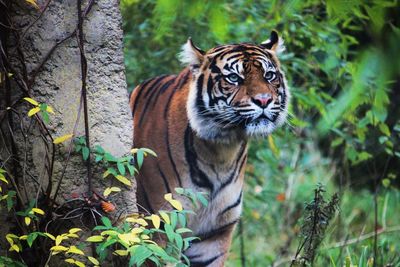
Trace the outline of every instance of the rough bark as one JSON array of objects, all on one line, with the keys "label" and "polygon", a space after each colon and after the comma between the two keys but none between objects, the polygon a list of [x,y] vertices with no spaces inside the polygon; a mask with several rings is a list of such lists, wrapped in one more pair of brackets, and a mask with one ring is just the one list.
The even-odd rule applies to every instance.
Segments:
[{"label": "rough bark", "polygon": [[[75,132],[75,136],[89,136],[91,149],[98,144],[116,157],[129,153],[132,143],[132,126],[128,103],[128,96],[124,71],[121,20],[118,0],[81,1],[81,22],[78,13],[79,0],[46,0],[38,1],[39,10],[24,1],[2,1],[1,48],[1,72],[13,74],[3,76],[0,86],[0,128],[0,167],[6,168],[14,178],[19,190],[21,198],[17,207],[24,207],[32,199],[38,199],[41,205],[59,205],[74,198],[90,197],[88,176],[93,182],[93,189],[101,195],[111,180],[101,178],[103,170],[95,165],[93,156],[90,160],[90,169],[85,163],[80,155],[72,150],[70,156],[70,141],[57,145],[53,145],[52,138]],[[119,216],[123,214],[136,212],[135,185],[110,199],[118,207],[112,215]],[[54,108],[55,114],[50,116],[50,123],[43,126],[41,118],[28,118],[27,113],[32,106],[21,98],[28,96],[40,102],[44,102]],[[0,216],[2,225],[1,236],[16,225],[8,225],[15,218]],[[86,94],[82,91],[86,91],[87,113],[83,104]],[[57,184],[61,178],[60,188],[57,192]],[[123,184],[113,183],[123,189]],[[78,225],[83,223],[78,220],[73,223]],[[89,219],[84,224],[94,217],[89,214]],[[83,29],[80,33],[80,22]],[[8,213],[2,209],[2,214]]]}]

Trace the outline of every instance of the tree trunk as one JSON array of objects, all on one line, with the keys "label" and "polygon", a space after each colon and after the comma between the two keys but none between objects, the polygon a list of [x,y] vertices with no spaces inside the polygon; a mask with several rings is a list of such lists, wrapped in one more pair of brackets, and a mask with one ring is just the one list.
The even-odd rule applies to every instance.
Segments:
[{"label": "tree trunk", "polygon": [[[135,186],[127,187],[112,178],[103,178],[104,167],[96,163],[92,152],[86,161],[82,159],[82,150],[76,154],[72,138],[60,144],[53,144],[54,138],[73,133],[74,138],[81,136],[90,145],[91,151],[98,144],[117,158],[129,153],[132,145],[132,121],[128,103],[128,96],[124,70],[121,19],[118,0],[65,0],[61,1],[39,0],[36,7],[27,0],[12,1],[0,0],[1,69],[0,92],[0,168],[7,170],[10,183],[7,190],[16,190],[14,211],[8,212],[2,202],[0,225],[0,237],[10,232],[22,234],[35,230],[46,231],[54,230],[60,232],[73,226],[89,229],[100,219],[96,212],[105,214],[100,205],[101,201],[111,201],[117,208],[107,215],[116,219],[122,215],[136,212]],[[27,209],[31,200],[36,205],[47,212],[30,226],[24,225],[23,217],[13,216],[14,212]],[[49,122],[46,122],[45,114],[40,112],[30,117],[26,114],[35,106],[22,99],[27,96],[41,103],[45,103],[54,109],[54,114],[49,113]],[[122,192],[105,199],[102,191],[111,185],[120,187]],[[44,265],[45,255],[40,259],[33,259],[28,264]],[[67,216],[73,209],[80,209],[74,213]],[[2,244],[1,248],[9,248]]]}]

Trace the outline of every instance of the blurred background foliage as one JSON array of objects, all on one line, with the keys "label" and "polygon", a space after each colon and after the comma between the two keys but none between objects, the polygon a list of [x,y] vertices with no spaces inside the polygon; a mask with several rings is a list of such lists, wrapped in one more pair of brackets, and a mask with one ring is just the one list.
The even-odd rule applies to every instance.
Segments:
[{"label": "blurred background foliage", "polygon": [[[259,43],[267,39],[271,30],[276,29],[284,39],[287,50],[280,56],[292,93],[291,115],[288,124],[267,139],[252,141],[246,180],[246,191],[241,229],[235,236],[228,266],[288,266],[299,245],[299,236],[305,203],[313,198],[314,190],[318,183],[324,185],[328,196],[340,192],[340,211],[332,221],[316,257],[314,266],[400,266],[400,166],[400,1],[388,0],[363,1],[349,0],[236,1],[120,0],[124,19],[126,72],[130,90],[147,78],[166,73],[178,73],[182,68],[175,56],[190,35],[196,45],[205,50],[222,43],[254,42]],[[374,238],[375,229],[380,236]]]}]

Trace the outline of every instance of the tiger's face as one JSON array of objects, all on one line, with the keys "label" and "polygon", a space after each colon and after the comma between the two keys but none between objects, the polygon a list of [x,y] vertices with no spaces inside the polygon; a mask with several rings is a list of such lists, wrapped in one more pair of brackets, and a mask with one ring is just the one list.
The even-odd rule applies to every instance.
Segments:
[{"label": "tiger's face", "polygon": [[[280,42],[276,32],[272,32],[270,39],[261,45],[247,44],[224,45],[213,48],[205,53],[193,45],[190,39],[183,49],[187,60],[189,60],[193,75],[193,79],[190,87],[188,101],[188,115],[191,126],[199,136],[205,139],[227,142],[252,136],[266,136],[284,123],[286,119],[289,94],[284,76],[277,57],[277,52],[280,48]],[[181,53],[181,59],[185,60]]]}]

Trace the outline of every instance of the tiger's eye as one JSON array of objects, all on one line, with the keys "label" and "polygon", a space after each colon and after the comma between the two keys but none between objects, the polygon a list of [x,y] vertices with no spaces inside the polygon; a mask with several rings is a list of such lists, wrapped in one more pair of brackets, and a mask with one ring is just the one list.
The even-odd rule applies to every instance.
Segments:
[{"label": "tiger's eye", "polygon": [[274,80],[276,76],[275,72],[271,71],[268,71],[265,75],[265,79],[267,79],[269,81]]},{"label": "tiger's eye", "polygon": [[230,82],[235,83],[237,83],[240,79],[239,75],[235,74],[236,73],[232,73],[228,75],[227,78]]}]

